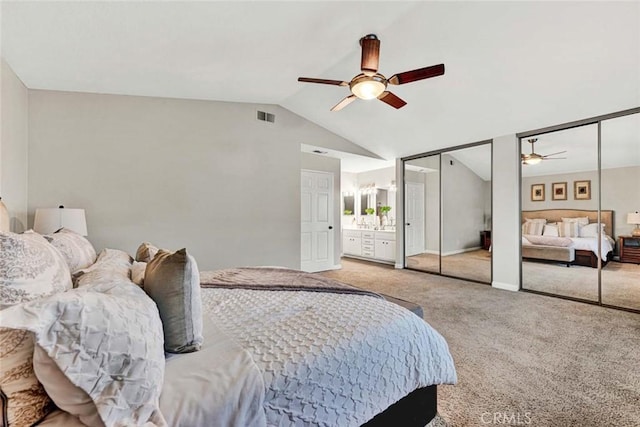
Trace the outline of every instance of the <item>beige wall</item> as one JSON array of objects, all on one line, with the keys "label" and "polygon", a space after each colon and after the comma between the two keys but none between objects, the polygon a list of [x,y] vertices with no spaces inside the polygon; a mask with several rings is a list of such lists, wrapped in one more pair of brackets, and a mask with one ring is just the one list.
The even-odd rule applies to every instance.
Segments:
[{"label": "beige wall", "polygon": [[24,231],[27,225],[27,168],[28,132],[28,90],[5,61],[0,58],[0,118],[0,196],[7,207],[11,217],[11,231],[20,232]]},{"label": "beige wall", "polygon": [[[186,247],[195,255],[201,269],[248,265],[278,265],[300,268],[300,143],[339,146],[354,145],[279,106],[60,92],[35,90],[29,92],[29,190],[28,206],[31,219],[36,207],[64,206],[86,208],[89,238],[97,248],[110,247],[134,252],[139,243],[146,240],[171,249]],[[272,124],[256,120],[256,109],[276,114],[276,122]]]},{"label": "beige wall", "polygon": [[[598,174],[596,170],[581,172],[522,178],[522,210],[557,209],[576,209],[597,210],[598,204]],[[626,218],[628,213],[640,210],[640,166],[619,168],[601,169],[602,210],[614,210],[614,237],[621,235],[630,235],[634,225],[626,224]],[[591,200],[574,200],[574,184],[575,180],[591,180]],[[567,200],[552,200],[552,183],[567,182]],[[531,201],[531,184],[545,184],[545,201]]]}]

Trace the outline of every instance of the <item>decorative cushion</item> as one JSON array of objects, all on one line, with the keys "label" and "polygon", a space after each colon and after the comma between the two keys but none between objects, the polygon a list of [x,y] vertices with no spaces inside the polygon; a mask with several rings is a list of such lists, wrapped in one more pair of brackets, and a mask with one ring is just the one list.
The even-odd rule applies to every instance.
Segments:
[{"label": "decorative cushion", "polygon": [[558,222],[558,233],[560,237],[578,237],[579,233],[580,225],[578,221],[564,222]]},{"label": "decorative cushion", "polygon": [[[599,232],[604,234],[604,230],[605,224],[599,223],[601,224],[595,223],[591,223],[589,224],[584,226],[580,228],[579,232],[579,236],[582,237],[597,237]],[[600,228],[600,230],[597,229]]]},{"label": "decorative cushion", "polygon": [[566,218],[562,217],[562,222],[576,222],[580,224],[582,226],[589,224],[589,218],[587,217],[580,217]]},{"label": "decorative cushion", "polygon": [[143,242],[138,248],[136,252],[135,260],[139,262],[149,262],[156,255],[159,250],[157,247],[148,242]]},{"label": "decorative cushion", "polygon": [[527,235],[542,235],[544,226],[547,220],[531,220],[527,219],[523,225],[522,234]]},{"label": "decorative cushion", "polygon": [[0,328],[0,392],[2,396],[2,427],[19,426],[29,426],[39,421],[56,408],[35,375],[33,367],[34,339],[33,333],[24,330]]},{"label": "decorative cushion", "polygon": [[201,305],[199,272],[195,259],[187,253],[186,248],[172,253],[161,249],[147,265],[145,273],[144,289],[147,293],[157,304],[164,329],[165,351],[172,353],[186,353],[199,350],[203,341],[202,332],[202,309]]},{"label": "decorative cushion", "polygon": [[72,274],[81,269],[86,268],[93,264],[96,260],[96,253],[91,243],[83,236],[69,229],[62,228],[54,233],[44,236],[48,241],[62,253],[67,263]]},{"label": "decorative cushion", "polygon": [[147,264],[146,262],[142,262],[134,261],[131,270],[131,280],[139,286],[143,287],[144,281],[145,272]]},{"label": "decorative cushion", "polygon": [[61,292],[72,288],[71,279],[68,266],[61,254],[40,235],[30,230],[22,234],[7,232],[0,232],[0,309],[19,303],[43,297],[54,293]]},{"label": "decorative cushion", "polygon": [[98,283],[10,307],[2,312],[1,324],[6,327],[28,330],[35,333],[36,342],[56,364],[75,388],[65,388],[63,384],[57,384],[61,389],[51,386],[46,378],[47,367],[41,364],[43,358],[37,357],[38,372],[45,372],[41,377],[54,402],[71,404],[67,409],[78,408],[76,404],[86,402],[80,395],[68,396],[77,392],[76,386],[90,396],[98,414],[106,426],[145,425],[149,423],[160,426],[167,425],[159,409],[159,398],[163,382],[165,359],[163,348],[162,326],[156,305],[140,288],[127,279],[108,283]]},{"label": "decorative cushion", "polygon": [[73,275],[76,287],[84,286],[95,283],[109,283],[115,280],[125,280],[129,279],[130,275],[132,259],[129,254],[121,250],[104,248],[100,253],[94,264],[87,268],[79,270]]},{"label": "decorative cushion", "polygon": [[548,224],[545,224],[542,236],[556,237],[560,236],[559,235],[559,233],[557,223],[552,223]]},{"label": "decorative cushion", "polygon": [[[36,299],[71,289],[71,276],[67,265],[62,255],[39,234],[29,231],[21,234],[0,231],[0,309],[4,309],[12,305]],[[39,421],[55,408],[34,373],[32,359],[34,348],[33,334],[27,331],[4,328],[0,328],[0,391],[2,395],[2,404],[3,426],[31,425]],[[4,310],[0,320],[6,316]]]}]

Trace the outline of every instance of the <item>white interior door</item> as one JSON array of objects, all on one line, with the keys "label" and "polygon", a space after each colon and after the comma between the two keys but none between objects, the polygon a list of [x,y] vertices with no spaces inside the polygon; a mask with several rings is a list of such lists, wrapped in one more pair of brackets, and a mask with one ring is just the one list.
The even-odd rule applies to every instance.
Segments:
[{"label": "white interior door", "polygon": [[333,184],[334,177],[331,173],[303,170],[301,179],[301,270],[311,272],[330,270],[333,266],[334,238],[333,217],[334,219],[333,204],[334,193]]},{"label": "white interior door", "polygon": [[405,192],[406,207],[405,208],[405,250],[406,256],[416,255],[424,252],[425,232],[425,214],[424,191],[424,184],[421,183],[407,182]]}]

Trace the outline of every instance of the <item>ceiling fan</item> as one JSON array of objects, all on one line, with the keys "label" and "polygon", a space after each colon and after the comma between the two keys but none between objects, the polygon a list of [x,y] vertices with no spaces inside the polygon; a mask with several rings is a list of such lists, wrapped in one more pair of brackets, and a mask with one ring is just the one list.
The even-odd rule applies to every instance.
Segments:
[{"label": "ceiling fan", "polygon": [[298,82],[316,83],[340,86],[348,86],[352,94],[346,97],[333,107],[330,111],[338,111],[347,106],[357,98],[367,100],[376,98],[397,109],[405,106],[406,102],[391,92],[386,90],[388,84],[399,85],[438,76],[443,75],[445,69],[443,64],[436,65],[396,74],[388,79],[378,72],[380,41],[375,34],[368,34],[360,39],[360,44],[362,48],[361,63],[361,73],[352,78],[350,82],[335,80],[299,77]]},{"label": "ceiling fan", "polygon": [[539,163],[543,160],[566,159],[566,157],[550,157],[560,154],[566,153],[567,151],[563,151],[550,154],[546,155],[541,155],[534,152],[534,144],[539,140],[536,138],[526,140],[531,144],[531,154],[521,154],[521,162],[526,165],[534,165]]}]

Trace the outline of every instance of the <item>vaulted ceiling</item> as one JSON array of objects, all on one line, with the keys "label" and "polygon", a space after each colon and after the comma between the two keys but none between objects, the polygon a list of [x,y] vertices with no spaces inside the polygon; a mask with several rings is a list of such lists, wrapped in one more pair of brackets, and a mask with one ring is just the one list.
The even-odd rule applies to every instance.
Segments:
[{"label": "vaulted ceiling", "polygon": [[[242,102],[278,104],[387,159],[395,158],[640,106],[640,2],[153,2],[6,2],[2,2],[2,55],[28,88]],[[392,88],[409,104],[397,111],[380,101],[356,101],[338,113],[328,110],[348,93],[348,88],[298,83],[297,76],[347,80],[359,73],[359,37],[374,32],[381,40],[380,72],[386,75],[440,63],[446,64],[446,75]],[[322,146],[321,141],[299,141],[312,146]]]}]

